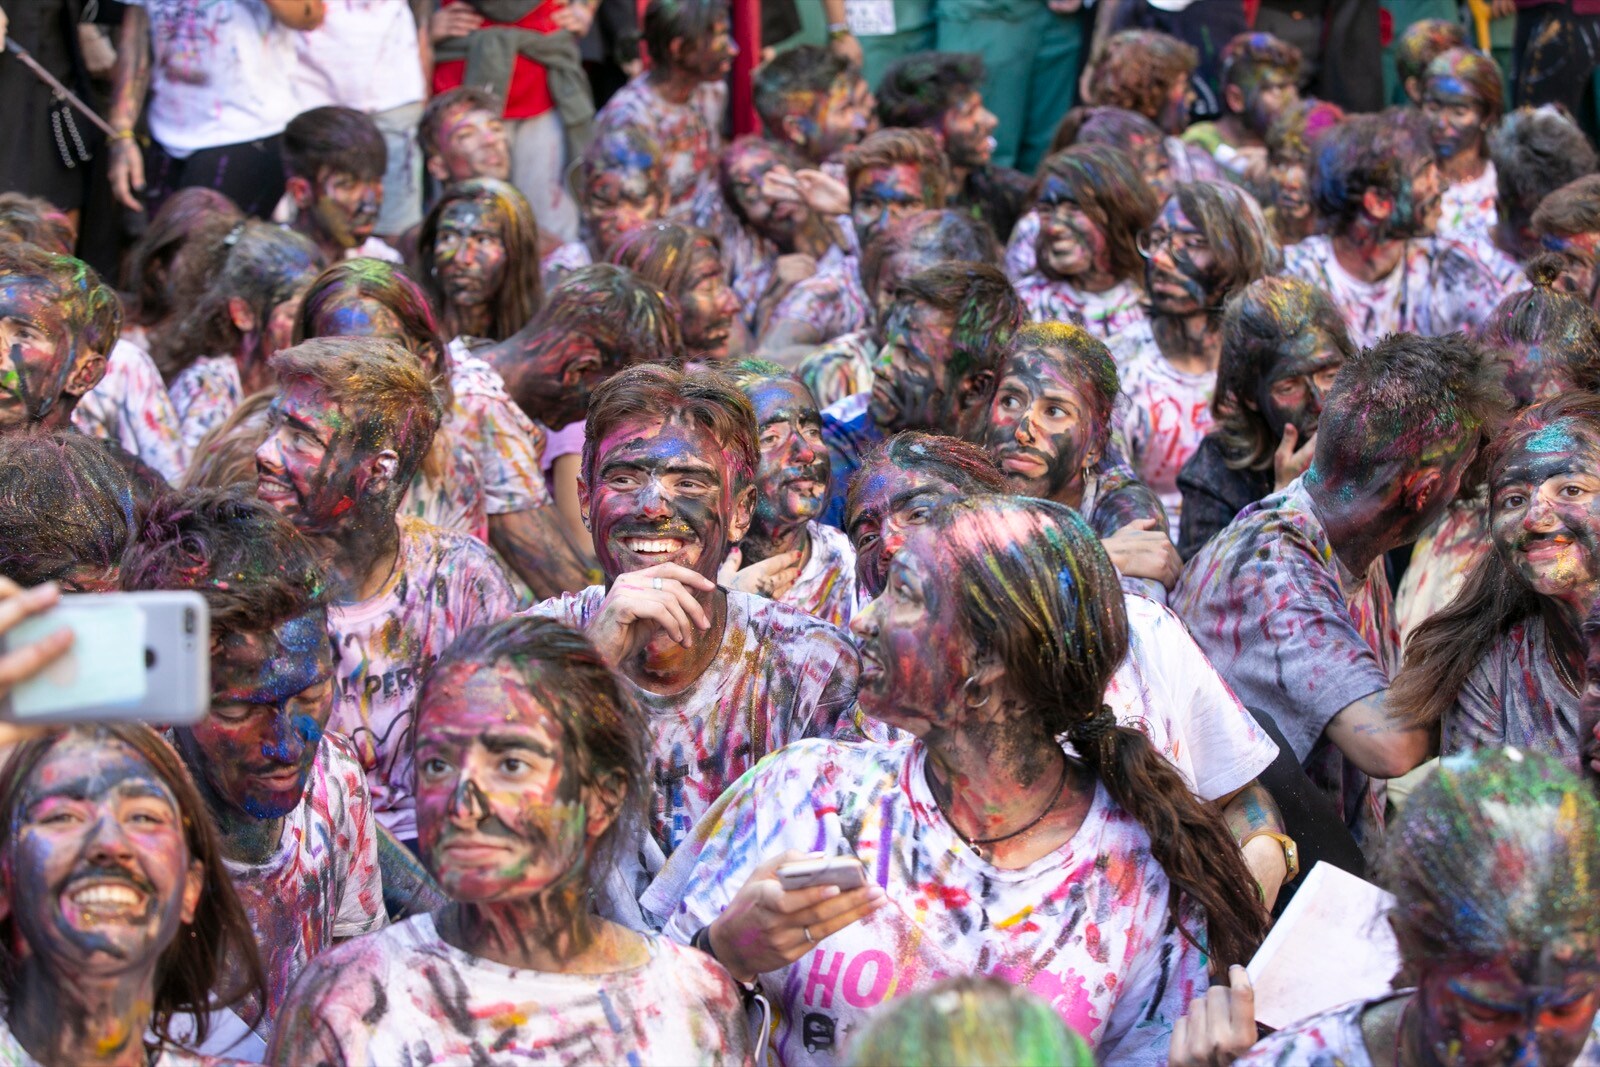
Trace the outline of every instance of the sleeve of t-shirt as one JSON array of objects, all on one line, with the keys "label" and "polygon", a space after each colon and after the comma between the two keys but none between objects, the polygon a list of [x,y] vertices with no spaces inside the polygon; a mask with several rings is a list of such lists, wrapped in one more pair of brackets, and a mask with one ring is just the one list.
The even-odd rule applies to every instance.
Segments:
[{"label": "sleeve of t-shirt", "polygon": [[477,454],[483,474],[486,509],[491,516],[530,510],[552,503],[543,475],[542,443],[538,429],[527,416],[507,398],[475,396],[470,401],[477,410]]},{"label": "sleeve of t-shirt", "polygon": [[639,901],[644,912],[658,920],[663,934],[682,944],[688,944],[694,934],[717,918],[766,855],[759,824],[758,786],[774,756],[769,756],[734,782],[703,815],[687,839],[678,846]]},{"label": "sleeve of t-shirt", "polygon": [[1491,659],[1484,657],[1472,670],[1463,684],[1454,704],[1444,715],[1442,722],[1441,755],[1450,755],[1486,747],[1502,747],[1506,740],[1506,724],[1505,701],[1494,689],[1487,669]]},{"label": "sleeve of t-shirt", "polygon": [[517,613],[522,604],[508,576],[490,549],[474,539],[460,537],[462,557],[454,569],[459,583],[456,589],[460,622],[457,629],[458,633],[476,626],[491,624]]},{"label": "sleeve of t-shirt", "polygon": [[[1209,985],[1205,957],[1177,928],[1168,928],[1168,893],[1146,891],[1142,897],[1149,909],[1142,921],[1149,941],[1133,960],[1095,1053],[1100,1067],[1156,1067],[1167,1064],[1173,1025],[1184,1012],[1191,998],[1203,995]],[[1205,922],[1204,913],[1184,896],[1180,905],[1184,925],[1191,935],[1204,942]]]},{"label": "sleeve of t-shirt", "polygon": [[1190,476],[1194,457],[1179,472],[1177,483],[1182,499],[1177,549],[1181,558],[1186,562],[1192,558],[1214,537],[1231,523],[1237,513],[1231,505],[1198,479]]},{"label": "sleeve of t-shirt", "polygon": [[1036,243],[1039,231],[1039,221],[1036,213],[1028,212],[1019,218],[1006,248],[1004,260],[1004,271],[1013,284],[1036,268]]},{"label": "sleeve of t-shirt", "polygon": [[336,851],[338,861],[344,864],[344,887],[333,929],[335,939],[351,938],[383,927],[387,922],[370,794],[365,775],[352,750],[340,742],[338,748],[340,756],[334,760],[330,770],[335,780],[332,784],[342,793],[344,802],[340,806],[343,823],[336,831],[336,840],[349,843],[346,848]]}]

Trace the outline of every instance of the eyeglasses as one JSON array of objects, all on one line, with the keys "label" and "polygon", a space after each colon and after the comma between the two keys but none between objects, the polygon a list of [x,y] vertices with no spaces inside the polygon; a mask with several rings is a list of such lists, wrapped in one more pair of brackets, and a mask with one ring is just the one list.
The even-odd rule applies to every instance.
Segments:
[{"label": "eyeglasses", "polygon": [[1139,232],[1136,238],[1137,249],[1144,258],[1151,258],[1161,247],[1169,247],[1174,254],[1184,253],[1189,254],[1209,249],[1209,244],[1204,235],[1194,231],[1180,231],[1150,228]]}]

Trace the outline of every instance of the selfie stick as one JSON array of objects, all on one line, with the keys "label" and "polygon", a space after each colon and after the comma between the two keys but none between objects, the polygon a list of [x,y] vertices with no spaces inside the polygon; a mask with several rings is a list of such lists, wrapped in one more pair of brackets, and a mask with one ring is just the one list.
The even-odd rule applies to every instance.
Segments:
[{"label": "selfie stick", "polygon": [[80,98],[58,80],[13,39],[7,38],[5,42],[5,49],[13,54],[37,76],[76,109],[92,122],[109,137],[115,138],[118,132]]}]

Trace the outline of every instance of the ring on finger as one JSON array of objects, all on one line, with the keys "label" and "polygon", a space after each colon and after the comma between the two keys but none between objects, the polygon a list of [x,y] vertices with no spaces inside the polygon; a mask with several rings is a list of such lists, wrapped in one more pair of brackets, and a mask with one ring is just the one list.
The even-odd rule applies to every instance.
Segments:
[{"label": "ring on finger", "polygon": [[811,934],[807,925],[802,929],[807,942],[814,944],[815,940]]},{"label": "ring on finger", "polygon": [[663,590],[663,579],[658,576],[652,578],[652,588],[657,591]]}]

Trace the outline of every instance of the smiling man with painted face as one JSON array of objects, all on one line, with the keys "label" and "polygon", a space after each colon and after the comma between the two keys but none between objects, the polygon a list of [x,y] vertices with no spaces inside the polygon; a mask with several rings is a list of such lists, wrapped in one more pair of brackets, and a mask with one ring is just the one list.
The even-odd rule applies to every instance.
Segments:
[{"label": "smiling man with painted face", "polygon": [[440,403],[418,359],[396,343],[369,337],[318,338],[278,353],[271,363],[282,385],[270,408],[268,437],[256,452],[257,495],[286,515],[311,542],[331,588],[327,625],[335,645],[334,702],[329,725],[352,740],[367,777],[377,818],[402,843],[415,838],[411,741],[412,715],[424,673],[438,655],[464,628],[510,615],[517,600],[491,551],[475,538],[396,516],[402,496],[410,485],[439,425]]},{"label": "smiling man with painted face", "polygon": [[787,605],[717,586],[716,577],[731,544],[744,538],[752,522],[759,457],[754,413],[740,390],[715,372],[684,374],[654,365],[626,369],[597,390],[588,413],[581,498],[606,584],[537,605],[533,610],[581,628],[624,678],[652,721],[652,769],[656,788],[651,830],[669,854],[724,789],[769,752],[801,737],[829,737],[851,728],[859,665],[854,646],[842,631]]},{"label": "smiling man with painted face", "polygon": [[72,257],[57,255],[28,244],[0,244],[0,434],[35,429],[71,430],[73,409],[105,374],[107,355],[117,339],[122,317],[120,301],[90,266]]},{"label": "smiling man with painted face", "polygon": [[277,511],[237,489],[169,497],[153,510],[141,536],[124,561],[122,580],[124,590],[191,589],[205,596],[210,613],[212,700],[208,717],[193,726],[176,728],[172,735],[218,828],[228,873],[255,930],[267,977],[264,1032],[269,1030],[290,987],[309,960],[338,941],[379,929],[386,922],[375,826],[365,775],[348,740],[326,730],[334,693],[334,655],[327,628],[326,587],[311,544]]}]

